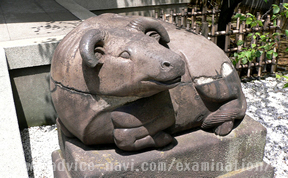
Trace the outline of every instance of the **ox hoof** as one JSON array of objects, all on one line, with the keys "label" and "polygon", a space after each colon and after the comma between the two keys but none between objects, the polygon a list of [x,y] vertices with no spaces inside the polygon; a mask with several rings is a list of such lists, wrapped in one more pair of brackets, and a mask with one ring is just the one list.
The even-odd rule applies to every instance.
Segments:
[{"label": "ox hoof", "polygon": [[173,141],[173,137],[170,135],[162,131],[159,132],[155,135],[153,137],[155,143],[155,147],[163,147],[167,145]]},{"label": "ox hoof", "polygon": [[233,128],[234,125],[234,121],[228,121],[226,122],[225,122],[220,125],[214,130],[215,134],[222,136],[224,136],[230,133]]},{"label": "ox hoof", "polygon": [[[153,136],[150,135],[142,136],[141,129],[137,129],[133,128],[135,129],[115,129],[114,132],[114,141],[118,148],[119,148],[126,151],[134,151],[139,150],[150,147],[162,147],[167,145],[172,142],[173,138],[173,137],[166,133],[162,131],[159,132]],[[139,131],[137,132],[134,131]]]}]

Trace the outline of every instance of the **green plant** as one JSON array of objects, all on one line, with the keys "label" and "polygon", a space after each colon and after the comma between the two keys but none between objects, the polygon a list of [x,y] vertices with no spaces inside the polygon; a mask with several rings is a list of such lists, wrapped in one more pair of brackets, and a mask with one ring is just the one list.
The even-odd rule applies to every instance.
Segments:
[{"label": "green plant", "polygon": [[[277,32],[272,34],[269,33],[261,34],[258,32],[253,32],[247,35],[247,39],[250,43],[250,47],[243,47],[241,51],[239,52],[235,52],[234,55],[234,60],[232,60],[233,64],[236,65],[241,60],[242,64],[246,64],[247,62],[252,61],[256,58],[259,57],[265,52],[268,59],[271,59],[278,56],[278,54],[274,49],[274,48],[278,49],[279,36],[283,34]],[[241,21],[243,21],[252,28],[257,27],[257,26],[262,27],[263,25],[262,21],[257,19],[254,15],[250,13],[246,13],[245,15],[237,13],[233,18],[235,19],[240,18]],[[280,11],[280,7],[278,5],[274,4],[272,5],[273,13],[271,20],[273,21],[273,26],[277,27],[277,19],[281,18],[282,17],[288,18],[288,3],[284,3],[283,8],[284,6],[284,11]],[[242,46],[244,43],[244,41],[240,40],[237,42],[237,46]],[[287,37],[288,35],[288,31],[286,28],[285,33]],[[256,41],[257,38],[258,43],[254,43],[253,41]],[[286,52],[288,52],[288,48],[287,47]]]},{"label": "green plant", "polygon": [[285,83],[283,88],[288,88],[288,76],[285,76],[280,74],[276,74],[276,78],[278,79],[285,78],[287,83]]}]

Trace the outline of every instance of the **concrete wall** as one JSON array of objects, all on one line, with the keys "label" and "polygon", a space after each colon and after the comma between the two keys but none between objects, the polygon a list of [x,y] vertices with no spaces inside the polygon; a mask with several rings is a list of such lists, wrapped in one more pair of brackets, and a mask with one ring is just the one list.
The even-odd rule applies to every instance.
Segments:
[{"label": "concrete wall", "polygon": [[[64,36],[60,36],[51,41],[42,39],[35,43],[35,38],[33,42],[28,40],[16,41],[18,44],[8,41],[4,47],[8,64],[9,72],[15,105],[20,129],[33,126],[41,125],[54,124],[57,116],[51,99],[49,87],[50,65],[54,50],[59,42]],[[25,45],[20,43],[25,41]]]}]

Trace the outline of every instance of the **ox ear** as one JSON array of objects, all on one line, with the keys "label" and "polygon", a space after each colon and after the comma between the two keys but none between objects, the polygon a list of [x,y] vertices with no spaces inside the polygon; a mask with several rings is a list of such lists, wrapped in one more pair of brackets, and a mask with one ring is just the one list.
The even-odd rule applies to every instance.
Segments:
[{"label": "ox ear", "polygon": [[99,60],[102,56],[104,53],[104,49],[103,49],[106,33],[98,29],[93,29],[88,31],[83,35],[83,36],[79,44],[79,48],[80,54],[85,64],[92,68],[98,65],[99,64]]}]

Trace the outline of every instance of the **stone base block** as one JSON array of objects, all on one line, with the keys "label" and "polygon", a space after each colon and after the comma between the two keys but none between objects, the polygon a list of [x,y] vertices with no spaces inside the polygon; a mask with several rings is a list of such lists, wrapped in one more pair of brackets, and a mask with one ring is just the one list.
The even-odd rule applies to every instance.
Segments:
[{"label": "stone base block", "polygon": [[175,137],[174,142],[165,148],[157,149],[145,150],[141,152],[126,152],[116,149],[114,145],[110,145],[89,147],[82,144],[78,139],[65,137],[59,128],[59,137],[60,147],[62,151],[58,150],[53,152],[52,157],[55,177],[150,177],[252,177],[273,177],[274,171],[272,167],[262,161],[266,137],[266,129],[259,123],[255,121],[248,116],[245,116],[244,120],[228,135],[224,137],[218,136],[213,133],[206,132],[202,130],[195,130]]}]

